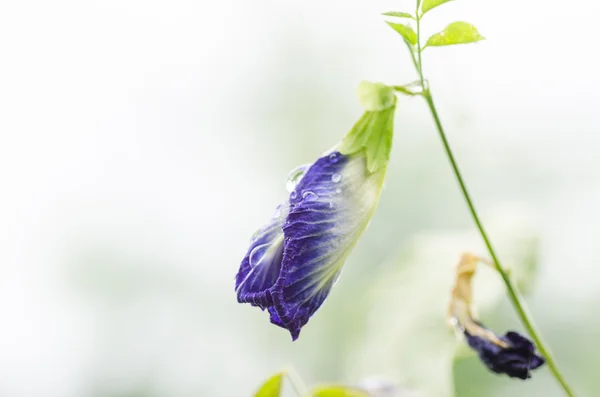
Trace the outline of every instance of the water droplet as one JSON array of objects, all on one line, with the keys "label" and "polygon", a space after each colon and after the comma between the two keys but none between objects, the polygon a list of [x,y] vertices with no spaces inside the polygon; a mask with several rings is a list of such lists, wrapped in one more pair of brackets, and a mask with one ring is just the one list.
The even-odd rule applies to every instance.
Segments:
[{"label": "water droplet", "polygon": [[290,197],[292,200],[296,198],[297,197],[297,193],[296,191],[292,191],[290,194]]},{"label": "water droplet", "polygon": [[270,246],[269,242],[268,244],[263,244],[255,247],[251,252],[249,256],[249,262],[251,267],[256,267],[261,262]]},{"label": "water droplet", "polygon": [[272,219],[276,219],[280,217],[282,213],[280,207],[281,206],[278,206],[275,211],[272,217],[274,218]]},{"label": "water droplet", "polygon": [[337,173],[334,173],[331,178],[332,182],[336,183],[340,182],[342,178],[341,174]]},{"label": "water droplet", "polygon": [[334,203],[333,202],[329,202],[329,208],[334,208]]},{"label": "water droplet", "polygon": [[337,188],[335,191],[336,194],[339,194],[343,191],[342,190],[341,188]]},{"label": "water droplet", "polygon": [[292,192],[300,181],[310,166],[310,164],[305,164],[295,168],[289,172],[286,181],[286,188],[288,192]]},{"label": "water droplet", "polygon": [[319,198],[318,197],[314,192],[307,190],[303,192],[302,196],[303,200],[308,201],[313,201]]},{"label": "water droplet", "polygon": [[338,153],[336,152],[329,154],[329,161],[332,163],[337,163],[337,162],[339,159]]},{"label": "water droplet", "polygon": [[296,266],[290,266],[287,272],[287,274],[292,274],[298,271],[300,269]]}]

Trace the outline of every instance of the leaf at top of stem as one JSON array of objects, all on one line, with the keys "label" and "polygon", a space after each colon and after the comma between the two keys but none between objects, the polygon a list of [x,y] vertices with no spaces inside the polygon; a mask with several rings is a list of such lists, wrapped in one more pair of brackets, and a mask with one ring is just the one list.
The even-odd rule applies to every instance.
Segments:
[{"label": "leaf at top of stem", "polygon": [[417,41],[417,37],[416,33],[411,26],[403,24],[395,23],[385,21],[391,27],[398,33],[408,42],[413,45],[415,45]]},{"label": "leaf at top of stem", "polygon": [[444,30],[429,37],[424,48],[428,46],[445,46],[459,44],[464,44],[477,42],[486,39],[480,35],[476,28],[472,24],[465,22],[453,22],[447,26]]},{"label": "leaf at top of stem", "polygon": [[409,13],[403,12],[393,11],[389,11],[384,13],[381,15],[393,17],[406,18],[415,19],[415,17]]},{"label": "leaf at top of stem", "polygon": [[434,8],[453,0],[423,0],[421,7],[421,16],[422,16],[427,12]]},{"label": "leaf at top of stem", "polygon": [[264,382],[263,384],[253,397],[280,397],[281,393],[282,383],[285,373],[281,372],[274,375]]}]

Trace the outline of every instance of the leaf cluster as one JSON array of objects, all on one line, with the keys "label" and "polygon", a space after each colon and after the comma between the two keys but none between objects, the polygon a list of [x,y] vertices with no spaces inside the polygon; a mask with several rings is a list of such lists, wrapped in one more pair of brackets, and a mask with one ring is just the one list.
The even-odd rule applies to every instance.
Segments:
[{"label": "leaf cluster", "polygon": [[415,15],[407,12],[393,11],[389,11],[382,14],[386,16],[408,20],[407,23],[387,22],[390,27],[400,34],[409,48],[414,52],[418,50],[422,50],[428,47],[435,47],[473,43],[483,40],[484,38],[478,31],[475,26],[467,22],[460,21],[452,22],[442,30],[434,34],[427,39],[424,46],[421,48],[418,35],[412,25],[415,20],[418,23],[429,11],[454,0],[424,0],[418,3]]}]

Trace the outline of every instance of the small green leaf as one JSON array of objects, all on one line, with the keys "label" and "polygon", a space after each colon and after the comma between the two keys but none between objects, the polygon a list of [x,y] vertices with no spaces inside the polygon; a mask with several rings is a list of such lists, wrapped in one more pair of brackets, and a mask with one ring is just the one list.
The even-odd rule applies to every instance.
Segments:
[{"label": "small green leaf", "polygon": [[484,37],[480,35],[476,28],[472,25],[466,22],[453,22],[442,31],[431,36],[427,41],[425,47],[430,46],[445,46],[459,44],[473,43],[484,39]]},{"label": "small green leaf", "polygon": [[[389,11],[382,14],[382,15],[387,16],[394,17],[405,18],[416,19],[410,13],[393,11]],[[448,1],[450,0],[446,0]]]},{"label": "small green leaf", "polygon": [[409,43],[413,45],[415,45],[417,41],[417,36],[413,28],[408,25],[395,23],[391,22],[385,22],[391,27],[398,33]]},{"label": "small green leaf", "polygon": [[352,388],[341,386],[329,386],[325,387],[321,387],[315,388],[312,392],[312,397],[369,397],[368,393],[360,389]]},{"label": "small green leaf", "polygon": [[253,397],[280,397],[282,385],[283,378],[285,374],[281,372],[276,374],[270,378],[266,381],[264,383],[256,393]]},{"label": "small green leaf", "polygon": [[453,0],[424,0],[422,3],[421,12],[421,16],[432,9]]}]

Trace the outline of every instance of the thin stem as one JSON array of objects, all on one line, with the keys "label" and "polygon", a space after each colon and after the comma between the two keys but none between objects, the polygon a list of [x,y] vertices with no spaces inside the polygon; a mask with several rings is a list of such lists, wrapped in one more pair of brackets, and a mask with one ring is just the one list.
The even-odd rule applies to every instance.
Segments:
[{"label": "thin stem", "polygon": [[[422,68],[422,52],[420,36],[420,23],[422,15],[420,15],[419,10],[420,1],[417,1],[417,7],[415,15],[416,15],[417,37],[417,52],[418,60],[416,64],[417,69],[419,76],[421,87],[424,91],[425,87]],[[413,57],[414,60],[414,54]]]},{"label": "thin stem", "polygon": [[495,251],[480,219],[459,168],[445,133],[429,87],[425,86],[422,69],[422,64],[420,40],[420,23],[421,15],[418,14],[418,7],[416,12],[418,64],[417,69],[421,83],[422,94],[429,108],[434,120],[439,135],[455,176],[457,180],[472,217],[492,259],[494,264],[504,283],[507,289],[509,298],[516,311],[518,316],[537,346],[538,350],[546,359],[548,365],[553,375],[559,383],[567,396],[574,397],[575,395],[560,371],[546,343],[542,338],[540,333],[535,324],[532,317],[527,308],[523,298],[515,284],[512,281],[507,272],[502,265]]}]

